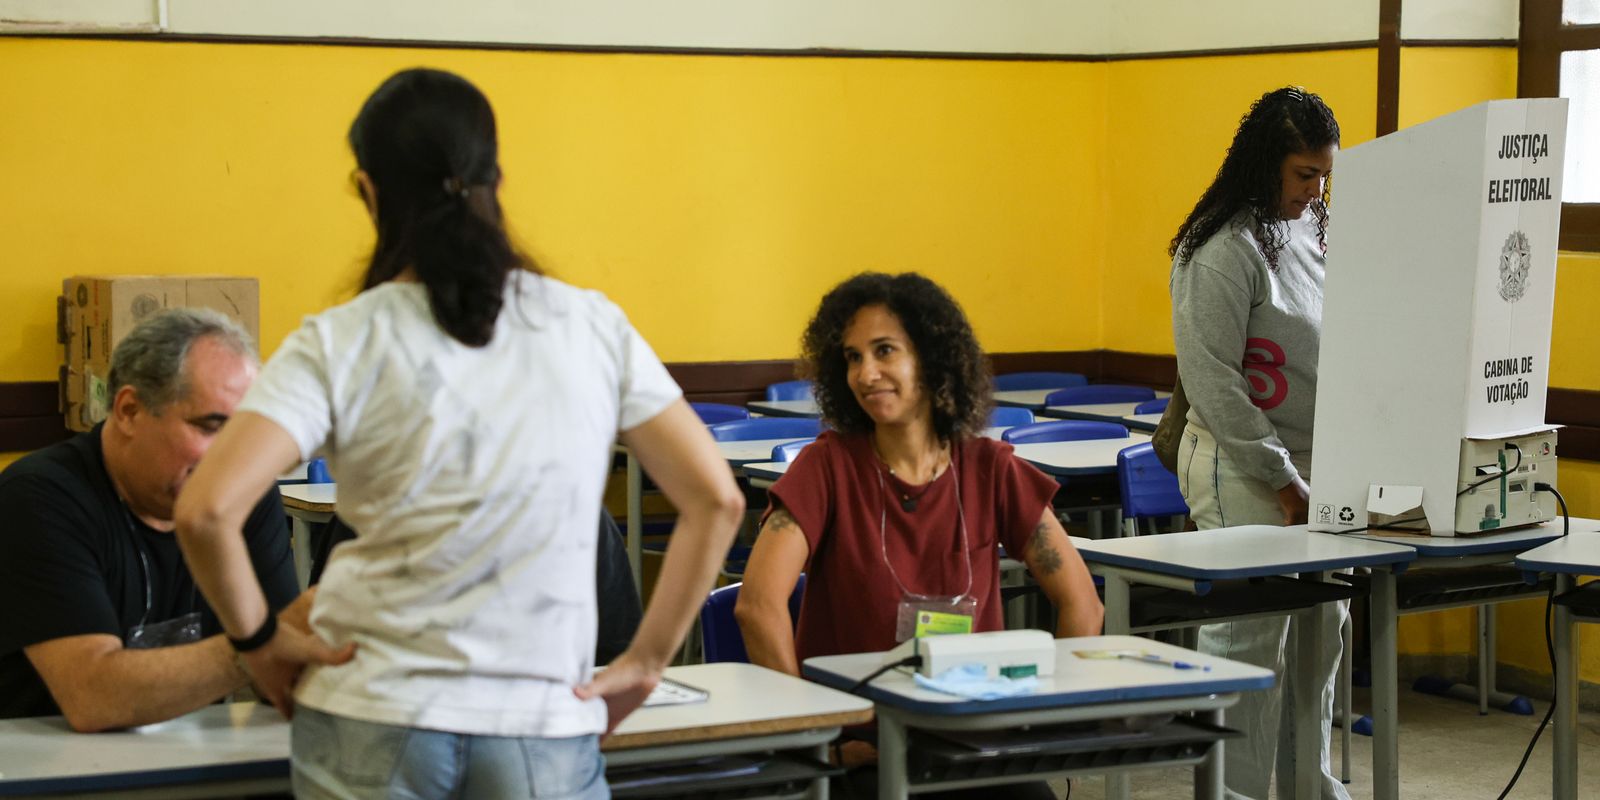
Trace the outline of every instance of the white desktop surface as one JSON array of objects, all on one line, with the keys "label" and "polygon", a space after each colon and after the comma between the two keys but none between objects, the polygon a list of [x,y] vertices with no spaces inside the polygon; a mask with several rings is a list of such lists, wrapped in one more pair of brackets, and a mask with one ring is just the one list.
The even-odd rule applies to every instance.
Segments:
[{"label": "white desktop surface", "polygon": [[1521,569],[1576,575],[1600,575],[1600,532],[1588,531],[1574,531],[1568,535],[1520,554],[1515,561]]},{"label": "white desktop surface", "polygon": [[720,454],[732,467],[737,468],[748,463],[770,461],[775,447],[782,444],[800,440],[807,437],[784,437],[786,438],[737,441],[720,441],[715,443]]},{"label": "white desktop surface", "polygon": [[1155,431],[1164,415],[1163,412],[1141,414],[1132,414],[1122,417],[1120,421],[1132,430]]},{"label": "white desktop surface", "polygon": [[[1083,705],[1222,693],[1271,687],[1275,678],[1270,670],[1133,636],[1095,636],[1056,640],[1056,674],[1040,677],[1037,690],[1030,695],[991,701],[976,701],[919,687],[906,670],[893,670],[875,679],[863,691],[880,703],[930,713],[970,714],[1056,706]],[[802,674],[830,684],[858,681],[885,663],[886,653],[868,653],[807,658]],[[1112,659],[1090,659],[1077,656],[1073,651],[1134,650],[1211,667],[1207,669],[1180,670],[1167,665]]]},{"label": "white desktop surface", "polygon": [[[269,773],[283,781],[282,791],[288,790],[289,725],[272,707],[256,703],[211,705],[174,720],[123,731],[86,734],[72,732],[61,717],[0,720],[0,793],[105,791],[138,786],[178,786],[222,780],[261,779]],[[54,785],[27,786],[31,781],[51,781]]]},{"label": "white desktop surface", "polygon": [[[1403,545],[1414,548],[1423,558],[1473,556],[1496,554],[1507,554],[1507,561],[1514,554],[1540,546],[1561,536],[1564,522],[1560,517],[1550,522],[1496,533],[1436,536],[1413,532],[1375,532],[1351,534],[1337,534],[1349,538],[1357,538]],[[1600,530],[1600,522],[1590,519],[1573,517],[1570,530],[1576,532]]]},{"label": "white desktop surface", "polygon": [[1354,567],[1409,562],[1415,557],[1415,550],[1402,544],[1363,540],[1357,537],[1308,532],[1307,526],[1284,527],[1255,525],[1161,535],[1092,540],[1077,547],[1088,563],[1143,570],[1201,580],[1214,580],[1283,575]]},{"label": "white desktop surface", "polygon": [[769,401],[765,400],[751,401],[746,404],[747,408],[754,413],[770,416],[803,417],[817,418],[821,416],[820,408],[814,399],[792,400]]},{"label": "white desktop surface", "polygon": [[1037,410],[1044,407],[1045,398],[1052,393],[1061,390],[1059,388],[996,391],[992,394],[995,402],[999,405],[1024,407]]},{"label": "white desktop surface", "polygon": [[709,692],[706,702],[640,708],[622,722],[613,734],[602,742],[602,749],[609,752],[643,746],[732,738],[785,732],[800,729],[860,724],[871,720],[871,701],[795,677],[746,663],[727,662],[673,667],[667,669],[666,678]]},{"label": "white desktop surface", "polygon": [[324,484],[292,484],[279,486],[280,493],[284,499],[287,508],[294,510],[321,511],[333,512],[337,496],[336,483]]},{"label": "white desktop surface", "polygon": [[1016,454],[1051,475],[1097,474],[1115,472],[1117,454],[1128,447],[1150,441],[1150,436],[1142,434],[1131,434],[1126,438],[1028,444],[1015,445]]},{"label": "white desktop surface", "polygon": [[1117,420],[1134,414],[1137,407],[1146,401],[1128,402],[1058,406],[1050,406],[1043,409],[1042,415],[1049,417],[1106,420]]},{"label": "white desktop surface", "polygon": [[[1065,387],[1059,388],[997,391],[992,395],[996,403],[1000,405],[1015,406],[1030,408],[1037,411],[1045,408],[1045,400],[1051,394],[1060,390]],[[1157,390],[1154,394],[1155,398],[1169,397],[1172,393],[1168,391]],[[1132,409],[1138,403],[1110,404],[1111,405],[1127,405],[1129,409],[1126,413],[1131,415]]]}]

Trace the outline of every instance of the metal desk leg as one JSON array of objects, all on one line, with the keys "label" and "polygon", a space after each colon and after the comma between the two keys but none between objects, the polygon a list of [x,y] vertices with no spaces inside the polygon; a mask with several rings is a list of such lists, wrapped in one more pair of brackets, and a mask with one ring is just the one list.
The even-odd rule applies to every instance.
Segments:
[{"label": "metal desk leg", "polygon": [[1374,568],[1369,608],[1373,678],[1371,695],[1374,726],[1373,747],[1373,795],[1375,800],[1399,800],[1397,645],[1398,616],[1395,574],[1391,570]]},{"label": "metal desk leg", "polygon": [[629,450],[626,455],[627,522],[626,543],[630,565],[635,585],[643,596],[642,578],[642,541],[643,525],[642,500],[642,474],[640,466],[634,454]]},{"label": "metal desk leg", "polygon": [[1105,794],[1106,800],[1128,800],[1131,796],[1130,774],[1124,772],[1106,774]]},{"label": "metal desk leg", "polygon": [[[1294,776],[1295,796],[1301,798],[1320,798],[1323,749],[1320,720],[1320,709],[1324,685],[1323,681],[1310,677],[1321,673],[1321,660],[1323,630],[1321,605],[1315,605],[1300,613],[1293,635],[1297,658],[1294,698],[1285,697],[1282,702],[1293,702],[1295,711],[1295,765]],[[1306,574],[1303,578],[1319,578],[1314,574]]]},{"label": "metal desk leg", "polygon": [[880,705],[877,709],[878,741],[878,800],[905,800],[909,795],[909,783],[906,759],[908,755],[907,727],[894,713],[885,713],[885,708]]},{"label": "metal desk leg", "polygon": [[[807,794],[808,800],[829,800],[829,778],[821,777],[812,781],[811,786]],[[830,743],[824,743],[814,748],[813,757],[819,762],[825,764],[829,763],[830,757]]]},{"label": "metal desk leg", "polygon": [[299,588],[303,591],[308,588],[312,557],[308,523],[298,516],[291,515],[291,546],[295,572]]},{"label": "metal desk leg", "polygon": [[[1214,743],[1205,757],[1194,769],[1194,797],[1198,800],[1221,800],[1224,793],[1224,766],[1225,760],[1224,741],[1220,740]],[[1224,710],[1218,709],[1207,714],[1196,715],[1218,727],[1224,727]]]},{"label": "metal desk leg", "polygon": [[1127,635],[1131,630],[1130,589],[1129,582],[1122,576],[1112,572],[1103,575],[1105,595],[1104,602],[1105,613],[1103,631],[1105,635]]},{"label": "metal desk leg", "polygon": [[[1556,657],[1554,681],[1555,687],[1553,778],[1553,797],[1557,800],[1574,800],[1577,796],[1576,727],[1577,717],[1578,673],[1579,666],[1577,632],[1570,608],[1557,604],[1553,609],[1553,643]],[[1559,573],[1555,578],[1555,592],[1559,594],[1572,590],[1575,585],[1574,576]]]},{"label": "metal desk leg", "polygon": [[1480,715],[1488,715],[1489,695],[1495,684],[1493,677],[1494,652],[1491,633],[1493,624],[1491,618],[1492,605],[1480,605],[1475,608],[1475,616],[1478,629],[1477,645],[1478,653],[1477,695]]}]

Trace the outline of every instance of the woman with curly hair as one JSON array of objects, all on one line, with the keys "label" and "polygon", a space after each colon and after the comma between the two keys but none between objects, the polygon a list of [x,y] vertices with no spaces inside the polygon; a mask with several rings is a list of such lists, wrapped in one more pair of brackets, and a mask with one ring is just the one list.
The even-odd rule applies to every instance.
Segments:
[{"label": "woman with curly hair", "polygon": [[[916,633],[916,620],[929,611],[959,630],[1002,630],[997,545],[1023,560],[1058,610],[1058,636],[1093,635],[1100,631],[1103,611],[1084,563],[1068,540],[1050,505],[1057,482],[1014,455],[1010,445],[982,437],[990,405],[991,381],[980,346],[959,305],[940,287],[921,275],[864,273],[845,281],[825,296],[803,336],[803,374],[815,382],[815,396],[830,429],[805,449],[770,491],[771,502],[749,561],[736,612],[752,662],[796,675],[801,661],[813,656],[886,650]],[[796,633],[786,602],[802,570],[808,575]]]},{"label": "woman with curly hair", "polygon": [[[1220,170],[1173,238],[1170,288],[1179,375],[1191,405],[1178,454],[1178,483],[1200,530],[1249,524],[1290,525],[1306,522],[1328,215],[1328,179],[1341,134],[1333,113],[1319,96],[1298,88],[1282,88],[1261,96],[1242,120]],[[1227,746],[1225,774],[1230,796],[1267,797],[1276,749],[1280,796],[1292,796],[1292,705],[1276,690],[1246,693],[1229,715],[1229,724],[1247,732],[1246,741]],[[1200,650],[1272,669],[1292,686],[1296,665],[1284,663],[1289,621],[1287,616],[1202,626]],[[1322,798],[1349,798],[1340,781],[1332,776],[1329,754],[1333,680],[1340,654],[1341,604],[1324,604],[1327,660],[1316,669],[1322,684]]]}]

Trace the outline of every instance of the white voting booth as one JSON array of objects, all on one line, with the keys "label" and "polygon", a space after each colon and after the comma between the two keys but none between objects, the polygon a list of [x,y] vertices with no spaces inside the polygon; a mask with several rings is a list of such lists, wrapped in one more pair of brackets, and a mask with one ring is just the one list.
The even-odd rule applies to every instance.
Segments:
[{"label": "white voting booth", "polygon": [[1566,99],[1492,100],[1341,152],[1336,155],[1314,435],[1310,519],[1313,530],[1334,531],[1387,524],[1445,535],[1495,530],[1554,518],[1554,497],[1532,489],[1535,481],[1555,485],[1555,431],[1544,423],[1568,103]]}]

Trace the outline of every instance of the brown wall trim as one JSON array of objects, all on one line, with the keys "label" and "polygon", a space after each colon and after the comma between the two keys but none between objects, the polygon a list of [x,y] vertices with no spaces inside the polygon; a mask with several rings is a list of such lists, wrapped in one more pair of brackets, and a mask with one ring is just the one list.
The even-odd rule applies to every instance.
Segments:
[{"label": "brown wall trim", "polygon": [[1514,39],[1400,39],[1400,46],[1404,48],[1515,48],[1518,44],[1518,40]]},{"label": "brown wall trim", "polygon": [[1401,42],[1399,34],[1402,15],[1401,0],[1379,0],[1379,38],[1378,42],[1376,135],[1383,136],[1398,130],[1400,82],[1400,60]]},{"label": "brown wall trim", "polygon": [[58,33],[28,32],[16,34],[0,34],[5,37],[191,43],[223,43],[432,49],[611,54],[646,54],[775,57],[864,58],[998,61],[1101,62],[1241,55],[1251,55],[1369,49],[1379,45],[1376,40],[1117,54],[986,53],[882,50],[725,48],[604,45],[575,45],[322,37],[254,36],[223,34]]},{"label": "brown wall trim", "polygon": [[66,438],[72,433],[66,429],[59,405],[59,384],[54,381],[0,383],[0,452],[31,451]]}]

